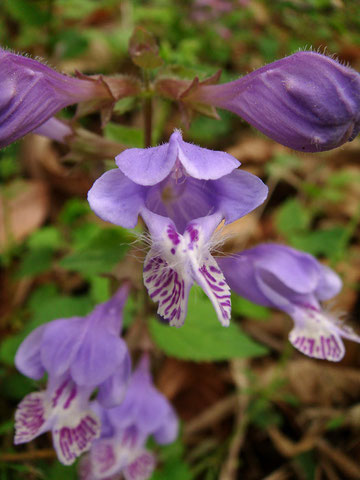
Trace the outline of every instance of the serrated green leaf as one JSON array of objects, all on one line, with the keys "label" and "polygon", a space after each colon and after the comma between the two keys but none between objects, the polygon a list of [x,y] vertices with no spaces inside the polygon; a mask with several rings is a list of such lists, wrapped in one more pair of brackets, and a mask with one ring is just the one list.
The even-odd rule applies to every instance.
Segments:
[{"label": "serrated green leaf", "polygon": [[267,353],[267,349],[254,341],[244,333],[240,329],[233,321],[229,327],[223,327],[219,322],[215,312],[209,300],[200,295],[198,289],[193,287],[189,297],[188,314],[184,326],[177,328],[162,324],[155,317],[150,320],[150,332],[155,343],[168,355],[188,360],[205,361],[224,360],[232,358],[245,358],[263,355]]}]

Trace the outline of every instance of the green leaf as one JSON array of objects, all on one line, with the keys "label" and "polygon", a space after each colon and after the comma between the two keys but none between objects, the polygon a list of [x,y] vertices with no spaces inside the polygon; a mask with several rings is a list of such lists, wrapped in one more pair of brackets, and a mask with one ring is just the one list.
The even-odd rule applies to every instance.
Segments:
[{"label": "green leaf", "polygon": [[44,227],[37,231],[32,234],[27,243],[29,248],[33,249],[40,248],[49,248],[56,249],[60,248],[62,244],[62,240],[60,232],[57,228],[52,226],[47,226],[49,227]]},{"label": "green leaf", "polygon": [[45,24],[48,20],[49,16],[48,11],[42,9],[43,5],[43,2],[34,1],[30,2],[26,0],[5,0],[5,7],[7,11],[13,18],[21,23],[29,25],[40,26]]},{"label": "green leaf", "polygon": [[290,235],[289,238],[291,245],[298,249],[308,252],[316,256],[320,255],[324,255],[327,257],[336,259],[338,256],[343,254],[346,246],[347,232],[344,227],[334,227],[334,228],[294,235]]},{"label": "green leaf", "polygon": [[16,274],[17,277],[35,276],[36,275],[42,273],[51,268],[52,258],[54,253],[52,248],[44,247],[37,248],[28,251],[24,254],[22,262]]},{"label": "green leaf", "polygon": [[150,480],[191,480],[193,477],[189,468],[188,465],[179,459],[176,459],[171,461],[164,464],[162,468],[154,472]]},{"label": "green leaf", "polygon": [[61,51],[61,55],[63,59],[71,59],[80,56],[85,53],[88,47],[89,42],[86,36],[80,31],[73,29],[67,29],[62,31],[55,37],[56,47]]},{"label": "green leaf", "polygon": [[303,231],[307,229],[309,225],[311,219],[310,214],[300,203],[297,199],[288,199],[278,211],[276,217],[276,224],[278,231],[282,233],[287,236],[291,233],[296,232]]},{"label": "green leaf", "polygon": [[8,433],[14,429],[14,420],[8,420],[0,424],[0,435],[4,435],[4,434]]},{"label": "green leaf", "polygon": [[127,146],[132,147],[143,148],[144,144],[144,135],[143,130],[135,127],[130,127],[109,122],[106,126],[104,130],[105,136],[109,139],[118,142]]},{"label": "green leaf", "polygon": [[15,374],[8,375],[2,380],[1,389],[2,395],[8,398],[18,401],[28,394],[34,391],[36,385],[34,380],[28,378],[18,373],[13,373]]},{"label": "green leaf", "polygon": [[62,268],[69,270],[78,272],[86,276],[90,276],[111,270],[123,257],[128,249],[126,231],[121,229],[109,228],[101,231],[91,238],[88,243],[83,245],[81,249],[64,257],[59,263]]},{"label": "green leaf", "polygon": [[255,318],[261,320],[269,318],[270,313],[268,308],[255,304],[244,298],[232,293],[231,301],[232,303],[232,311],[234,314],[241,315],[246,317]]},{"label": "green leaf", "polygon": [[236,324],[231,323],[229,327],[223,327],[219,322],[210,301],[201,294],[198,289],[193,287],[189,297],[188,314],[184,326],[177,328],[162,324],[155,317],[150,320],[150,332],[155,343],[168,355],[183,359],[201,361],[225,360],[232,358],[245,358],[263,355],[267,353],[267,349],[255,342],[244,333],[240,329]]}]

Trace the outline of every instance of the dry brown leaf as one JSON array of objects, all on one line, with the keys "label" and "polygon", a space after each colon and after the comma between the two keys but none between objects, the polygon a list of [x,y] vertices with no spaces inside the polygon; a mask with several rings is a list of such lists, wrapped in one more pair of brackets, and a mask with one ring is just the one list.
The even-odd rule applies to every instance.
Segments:
[{"label": "dry brown leaf", "polygon": [[48,190],[44,182],[38,181],[32,181],[18,180],[0,191],[0,250],[7,248],[14,242],[16,243],[23,240],[31,233],[43,224],[48,214],[50,204]]}]

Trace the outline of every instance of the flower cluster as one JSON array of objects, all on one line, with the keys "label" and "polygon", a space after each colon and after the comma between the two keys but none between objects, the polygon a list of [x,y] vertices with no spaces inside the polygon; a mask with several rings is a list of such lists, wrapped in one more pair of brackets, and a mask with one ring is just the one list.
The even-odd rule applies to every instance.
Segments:
[{"label": "flower cluster", "polygon": [[[175,130],[167,143],[156,147],[126,149],[116,156],[116,167],[97,179],[88,194],[88,201],[94,212],[104,220],[126,228],[135,228],[140,216],[149,231],[151,245],[144,262],[143,273],[144,284],[152,300],[157,303],[157,313],[169,326],[181,327],[185,320],[190,289],[196,282],[211,301],[222,327],[228,326],[231,318],[231,290],[255,303],[285,311],[295,322],[288,338],[295,348],[311,357],[339,362],[345,353],[342,337],[360,343],[360,337],[322,306],[322,302],[331,299],[340,291],[342,283],[337,274],[310,255],[282,245],[264,244],[232,255],[215,258],[213,254],[219,225],[234,222],[255,209],[266,200],[268,190],[260,178],[239,168],[239,160],[224,152],[209,150],[184,141],[180,130]],[[50,430],[59,461],[68,466],[86,451],[80,462],[81,480],[119,479],[147,480],[155,469],[155,457],[146,447],[147,438],[152,435],[158,444],[171,443],[177,436],[178,420],[172,407],[152,383],[149,358],[146,354],[142,356],[135,370],[131,373],[131,359],[126,343],[121,337],[123,308],[130,288],[126,284],[107,302],[99,305],[87,316],[55,320],[39,327],[24,340],[16,354],[15,365],[26,376],[39,381],[47,373],[46,389],[25,396],[15,414],[15,444],[27,442]],[[176,99],[194,110],[215,113],[215,107],[227,109],[240,115],[273,139],[296,150],[314,152],[331,149],[353,139],[360,130],[360,75],[332,59],[314,52],[299,52],[224,85],[214,85],[215,77],[202,82],[159,78],[152,90]],[[58,120],[53,114],[71,103],[90,102],[84,111],[111,105],[122,96],[138,94],[140,89],[137,83],[123,78],[86,77],[72,78],[61,74],[37,61],[0,49],[0,148],[32,131],[61,142],[88,143],[99,155],[103,145],[96,135]],[[146,35],[139,30],[132,43],[133,53],[140,65],[151,63],[158,52],[147,48]],[[223,9],[230,2],[220,2]]]},{"label": "flower cluster", "polygon": [[[108,302],[98,305],[88,316],[55,320],[36,329],[26,338],[19,348],[15,361],[17,368],[28,377],[39,380],[47,372],[47,385],[46,390],[29,394],[20,403],[15,415],[15,444],[28,442],[45,432],[51,431],[54,445],[58,458],[65,465],[71,465],[79,455],[91,449],[91,469],[88,478],[107,478],[110,467],[108,458],[104,467],[105,457],[98,454],[101,449],[113,447],[112,456],[119,456],[110,471],[128,469],[132,474],[131,479],[141,480],[149,477],[140,474],[145,468],[150,474],[155,462],[154,457],[143,449],[148,436],[153,434],[159,443],[173,442],[177,434],[177,419],[168,401],[152,386],[148,359],[144,358],[135,372],[131,376],[131,360],[124,340],[120,338],[122,322],[122,310],[128,294],[128,286],[123,286]],[[96,390],[96,402],[89,401]]]},{"label": "flower cluster", "polygon": [[152,245],[145,260],[143,273],[144,283],[152,299],[158,303],[158,314],[171,325],[181,327],[186,316],[189,291],[194,281],[202,288],[213,304],[219,320],[224,327],[229,325],[231,314],[230,289],[256,303],[282,309],[294,318],[295,327],[290,333],[290,341],[298,349],[309,356],[336,361],[343,357],[344,349],[341,336],[360,342],[360,337],[344,326],[334,317],[322,310],[319,302],[331,298],[341,290],[341,280],[333,271],[322,265],[312,256],[281,245],[263,245],[228,257],[215,259],[211,254],[214,232],[223,220],[227,223],[233,222],[254,209],[266,199],[267,189],[260,179],[246,172],[236,169],[239,165],[236,159],[223,152],[212,151],[184,142],[179,131],[174,131],[168,144],[146,149],[129,149],[117,156],[116,161],[118,168],[107,172],[95,182],[88,195],[90,206],[102,219],[127,227],[135,227],[139,213],[145,222],[151,235]]}]

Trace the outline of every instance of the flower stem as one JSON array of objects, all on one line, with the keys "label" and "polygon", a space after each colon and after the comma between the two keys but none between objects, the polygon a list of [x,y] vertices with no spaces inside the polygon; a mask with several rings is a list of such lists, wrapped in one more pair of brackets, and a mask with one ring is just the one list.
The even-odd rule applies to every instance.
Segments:
[{"label": "flower stem", "polygon": [[[152,146],[152,118],[153,114],[152,99],[152,95],[146,95],[144,99],[144,143],[146,148]],[[147,94],[150,93],[150,83],[149,72],[146,70],[143,71],[144,77],[145,88]]]}]

